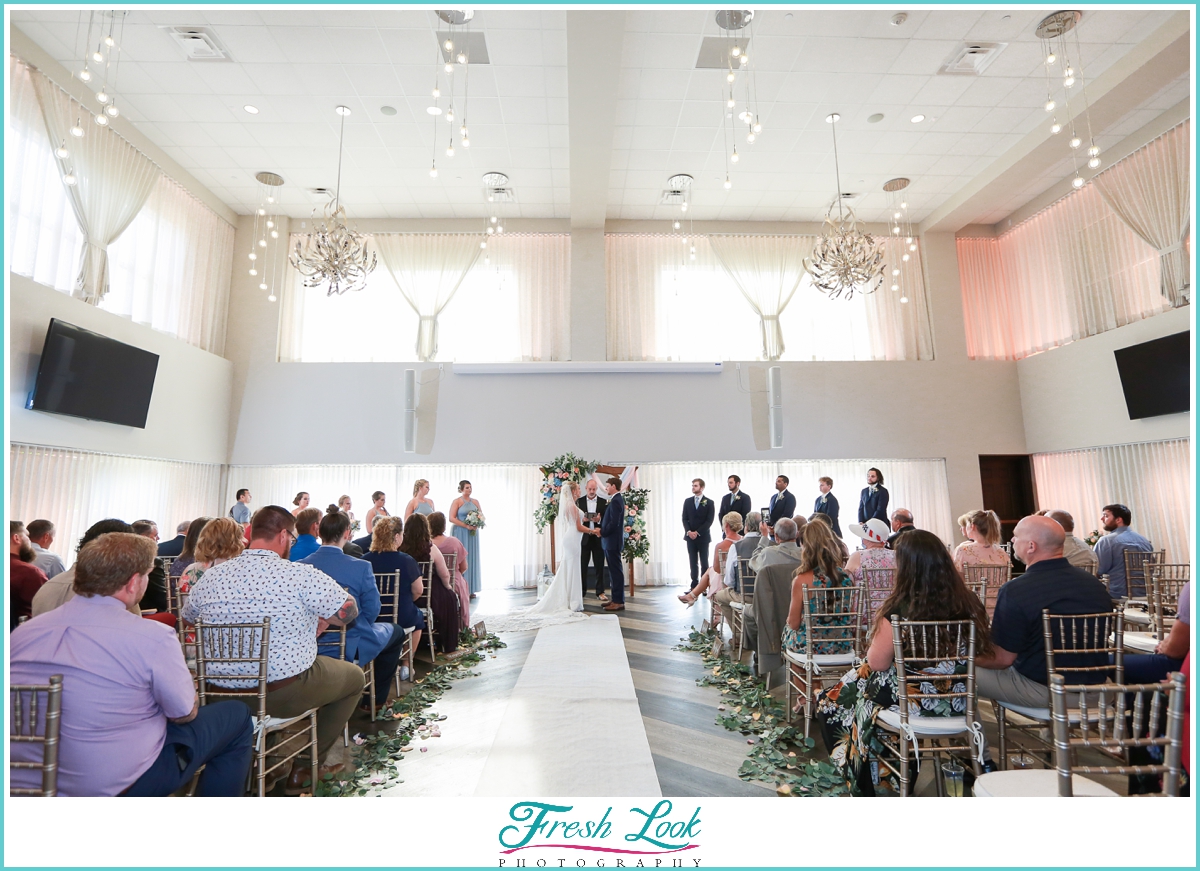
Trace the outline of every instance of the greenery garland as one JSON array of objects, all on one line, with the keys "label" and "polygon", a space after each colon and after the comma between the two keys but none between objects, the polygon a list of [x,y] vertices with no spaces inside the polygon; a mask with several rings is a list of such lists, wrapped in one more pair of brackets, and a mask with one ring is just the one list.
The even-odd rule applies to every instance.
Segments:
[{"label": "greenery garland", "polygon": [[545,477],[541,489],[542,500],[534,514],[535,528],[540,533],[553,524],[557,516],[559,493],[565,483],[573,482],[581,484],[592,476],[599,464],[597,462],[584,460],[571,453],[565,453],[541,468]]},{"label": "greenery garland", "polygon": [[648,561],[650,550],[650,543],[646,533],[646,513],[650,489],[630,489],[623,493],[626,506],[624,524],[625,537],[622,552],[623,561],[628,562],[637,559]]},{"label": "greenery garland", "polygon": [[843,796],[849,792],[840,771],[827,761],[801,758],[816,745],[813,739],[804,737],[803,730],[789,725],[783,706],[771,695],[762,679],[752,677],[748,667],[724,654],[716,655],[712,652],[717,635],[714,630],[703,632],[694,629],[675,649],[699,653],[709,673],[698,679],[697,685],[719,687],[726,703],[718,707],[717,724],[746,736],[752,748],[739,770],[741,780],[771,783],[779,796]]}]

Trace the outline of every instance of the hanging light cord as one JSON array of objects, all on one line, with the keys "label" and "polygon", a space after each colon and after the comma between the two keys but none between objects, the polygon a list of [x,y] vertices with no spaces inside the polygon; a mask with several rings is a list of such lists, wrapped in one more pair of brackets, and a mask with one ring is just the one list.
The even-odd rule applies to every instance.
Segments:
[{"label": "hanging light cord", "polygon": [[839,221],[843,219],[842,202],[842,194],[840,182],[840,171],[836,140],[836,125],[837,121],[833,120],[831,123],[833,138],[833,146],[835,162],[835,177],[837,184],[836,198],[839,208]]},{"label": "hanging light cord", "polygon": [[342,165],[342,160],[344,136],[344,124],[345,114],[340,114],[339,146],[339,156],[337,176],[337,184],[335,196],[335,212],[340,206],[340,181]]}]

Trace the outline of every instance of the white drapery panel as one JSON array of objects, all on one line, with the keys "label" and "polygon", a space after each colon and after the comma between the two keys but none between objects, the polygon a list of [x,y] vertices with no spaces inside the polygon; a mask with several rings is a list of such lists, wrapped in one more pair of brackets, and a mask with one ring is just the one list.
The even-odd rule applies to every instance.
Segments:
[{"label": "white drapery panel", "polygon": [[[122,234],[141,209],[153,190],[161,172],[154,164],[113,131],[91,123],[91,107],[84,107],[37,70],[31,70],[30,77],[41,108],[51,150],[66,142],[71,157],[58,165],[65,171],[69,164],[78,180],[75,185],[64,185],[85,240],[74,288],[74,295],[94,304],[103,299],[109,290],[108,246]],[[83,137],[75,138],[69,132],[75,123],[87,124]]]},{"label": "white drapery panel", "polygon": [[786,347],[779,317],[791,300],[805,274],[804,261],[811,254],[816,241],[814,237],[790,236],[752,236],[715,234],[709,236],[709,243],[718,261],[760,320],[763,346],[762,355],[765,360],[778,360]]},{"label": "white drapery panel", "polygon": [[372,238],[385,268],[404,298],[420,318],[416,342],[417,359],[425,362],[435,358],[438,348],[438,316],[451,300],[481,253],[482,234],[376,234]]},{"label": "white drapery panel", "polygon": [[[890,496],[890,510],[902,507],[912,510],[917,526],[935,533],[949,544],[954,537],[944,459],[908,459],[900,460],[822,460],[746,461],[651,464],[639,465],[639,486],[650,490],[647,534],[651,541],[651,557],[648,565],[637,564],[637,584],[689,584],[689,565],[681,518],[684,501],[691,496],[691,479],[698,477],[706,481],[705,495],[718,505],[727,491],[727,476],[737,474],[742,479],[741,490],[751,496],[754,510],[768,507],[777,475],[788,475],[790,491],[797,499],[797,514],[811,515],[815,498],[819,497],[818,478],[826,475],[834,479],[833,492],[840,504],[839,522],[845,539],[853,551],[859,541],[848,531],[848,524],[857,520],[859,493],[865,485],[867,469],[873,466],[882,469]],[[719,517],[713,525],[714,539],[720,541]]]},{"label": "white drapery panel", "polygon": [[[569,317],[570,238],[568,234],[506,234],[489,240],[489,247],[466,275],[454,296],[438,318],[439,359],[461,362],[496,362],[565,359],[569,356]],[[321,289],[304,288],[294,270],[290,270],[282,297],[279,360],[286,362],[401,362],[417,360],[410,337],[418,331],[419,316],[396,288],[385,267],[370,275],[364,290],[331,298]]]},{"label": "white drapery panel", "polygon": [[[98,307],[143,323],[216,354],[223,354],[234,234],[234,228],[169,177],[160,174],[153,192],[134,220],[108,250],[109,291]],[[11,104],[6,151],[9,156],[7,200],[6,256],[9,270],[68,294],[73,292],[84,237],[64,187],[31,79],[36,73],[14,57],[10,61]]]},{"label": "white drapery panel", "polygon": [[1184,243],[1189,230],[1190,204],[1190,118],[1117,163],[1093,179],[1101,195],[1126,225],[1157,250],[1160,257],[1161,293],[1176,306],[1185,304],[1183,289],[1191,284]]},{"label": "white drapery panel", "polygon": [[535,466],[490,464],[458,465],[413,464],[407,465],[229,466],[224,511],[233,504],[237,490],[245,486],[251,490],[252,509],[275,503],[290,509],[296,492],[309,491],[312,505],[322,510],[345,494],[351,496],[353,513],[361,522],[371,507],[371,494],[378,489],[387,494],[386,509],[399,515],[412,497],[414,481],[423,477],[431,483],[429,497],[444,514],[458,495],[458,481],[469,480],[473,486],[473,497],[479,501],[486,518],[486,528],[479,532],[483,588],[535,586],[537,573],[550,561],[550,535],[536,535],[532,517],[539,503],[542,476]]},{"label": "white drapery panel", "polygon": [[976,359],[1018,359],[1157,314],[1174,306],[1160,287],[1159,252],[1130,229],[1105,201],[1095,184],[1090,182],[997,238],[958,238],[956,242],[969,358]]},{"label": "white drapery panel", "polygon": [[220,465],[136,458],[14,443],[10,448],[9,517],[27,523],[35,519],[49,519],[58,527],[52,548],[69,567],[74,561],[76,543],[93,523],[108,517],[132,522],[138,519],[154,519],[164,540],[173,537],[177,523],[198,517],[220,515]]},{"label": "white drapery panel", "polygon": [[1190,562],[1194,504],[1190,484],[1194,479],[1189,457],[1189,439],[1129,444],[1062,452],[1034,454],[1032,458],[1039,509],[1064,509],[1073,515],[1076,535],[1081,538],[1100,526],[1099,517],[1104,505],[1117,503],[1126,505],[1132,513],[1132,528],[1150,540],[1156,549],[1165,549],[1168,562]]},{"label": "white drapery panel", "polygon": [[[716,255],[711,236],[687,237],[668,235],[610,234],[606,236],[607,273],[608,359],[659,360],[755,360],[764,358],[764,324]],[[881,290],[849,300],[831,300],[816,290],[805,274],[777,321],[785,346],[779,360],[856,360],[931,359],[933,355],[929,317],[920,259],[920,246],[904,263],[904,240],[883,240],[889,261],[902,271],[898,281],[888,274]],[[728,240],[795,239],[797,251],[811,250],[815,236],[770,237],[722,236],[721,246],[741,245]],[[777,286],[784,266],[778,263],[765,267]],[[893,293],[890,288],[893,281],[902,289]]]},{"label": "white drapery panel", "polygon": [[127,230],[109,248],[110,289],[102,308],[176,336],[219,356],[224,353],[235,229],[169,177],[161,174],[149,200]]}]

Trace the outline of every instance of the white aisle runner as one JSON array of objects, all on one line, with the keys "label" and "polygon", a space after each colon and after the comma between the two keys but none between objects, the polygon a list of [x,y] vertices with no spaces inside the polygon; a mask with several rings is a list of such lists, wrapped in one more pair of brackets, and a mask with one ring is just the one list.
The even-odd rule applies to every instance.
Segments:
[{"label": "white aisle runner", "polygon": [[661,792],[633,684],[617,616],[600,614],[582,622],[543,627],[538,634],[507,706],[474,794],[481,796],[551,797],[661,796]]}]

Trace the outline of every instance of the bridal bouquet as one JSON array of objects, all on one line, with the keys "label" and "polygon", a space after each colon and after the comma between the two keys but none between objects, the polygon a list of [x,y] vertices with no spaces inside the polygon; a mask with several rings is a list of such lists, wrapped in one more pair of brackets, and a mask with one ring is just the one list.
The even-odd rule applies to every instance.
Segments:
[{"label": "bridal bouquet", "polygon": [[1094,547],[1099,540],[1104,535],[1098,530],[1093,530],[1084,540],[1089,547]]},{"label": "bridal bouquet", "polygon": [[624,525],[625,538],[622,551],[622,559],[627,562],[636,559],[647,561],[651,545],[646,535],[646,515],[649,493],[649,489],[630,489],[623,492],[626,507]]},{"label": "bridal bouquet", "polygon": [[554,522],[557,516],[559,494],[563,485],[572,482],[581,484],[591,476],[599,463],[584,460],[571,453],[565,453],[541,468],[544,478],[540,491],[541,501],[534,515],[536,529],[539,533]]},{"label": "bridal bouquet", "polygon": [[485,518],[481,511],[477,509],[472,509],[467,514],[463,521],[466,526],[470,527],[469,532],[470,535],[475,535],[478,529],[482,529],[485,525]]}]

